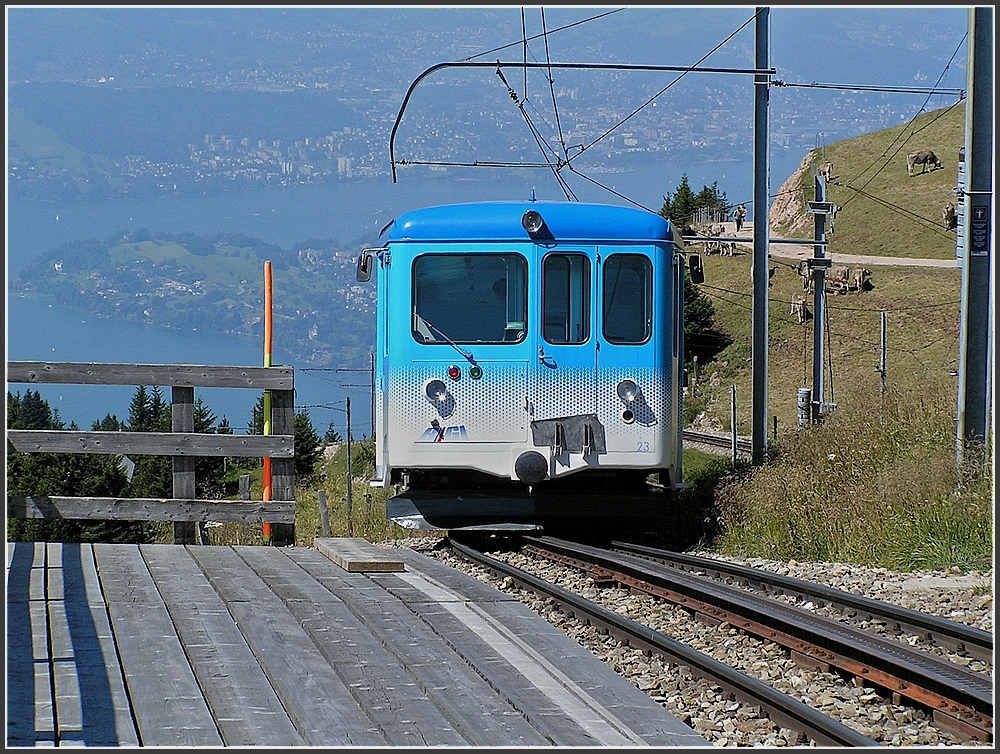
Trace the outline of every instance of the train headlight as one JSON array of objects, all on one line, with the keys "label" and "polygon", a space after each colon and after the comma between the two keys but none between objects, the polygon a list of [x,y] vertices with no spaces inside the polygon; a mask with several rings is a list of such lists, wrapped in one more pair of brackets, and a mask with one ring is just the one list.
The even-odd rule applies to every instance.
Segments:
[{"label": "train headlight", "polygon": [[633,410],[633,405],[640,399],[640,390],[636,382],[630,379],[623,379],[619,383],[616,389],[618,395],[625,405],[622,415],[622,419],[627,424],[632,423],[635,419],[635,414]]},{"label": "train headlight", "polygon": [[534,234],[540,231],[544,225],[544,221],[541,215],[537,211],[531,210],[527,210],[522,217],[521,223],[525,230],[530,234]]},{"label": "train headlight", "polygon": [[638,385],[632,379],[625,379],[620,381],[617,387],[617,393],[620,399],[627,404],[635,402],[639,397],[640,391]]},{"label": "train headlight", "polygon": [[434,403],[444,403],[448,397],[448,393],[447,388],[444,382],[438,379],[432,379],[426,383],[424,390],[427,399]]}]

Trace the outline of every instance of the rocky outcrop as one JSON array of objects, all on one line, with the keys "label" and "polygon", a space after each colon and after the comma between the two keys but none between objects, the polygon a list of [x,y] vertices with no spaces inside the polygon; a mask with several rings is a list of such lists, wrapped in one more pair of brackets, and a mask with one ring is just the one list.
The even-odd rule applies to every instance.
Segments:
[{"label": "rocky outcrop", "polygon": [[769,225],[772,232],[781,227],[787,235],[793,235],[797,232],[806,230],[811,226],[810,217],[806,211],[802,187],[802,177],[810,169],[815,158],[814,152],[810,151],[802,160],[799,167],[792,175],[788,177],[779,190],[769,211]]}]

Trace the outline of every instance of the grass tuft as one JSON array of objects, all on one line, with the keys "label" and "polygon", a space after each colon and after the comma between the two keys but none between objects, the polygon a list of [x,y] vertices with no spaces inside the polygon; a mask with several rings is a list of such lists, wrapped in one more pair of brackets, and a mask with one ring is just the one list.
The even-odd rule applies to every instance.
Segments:
[{"label": "grass tuft", "polygon": [[882,396],[876,391],[854,390],[821,425],[805,428],[777,443],[774,458],[761,466],[738,471],[720,484],[717,493],[722,532],[713,545],[722,553],[785,560],[849,562],[904,570],[931,569],[946,565],[970,566],[992,560],[992,477],[957,466],[953,419],[944,396],[890,389]]}]

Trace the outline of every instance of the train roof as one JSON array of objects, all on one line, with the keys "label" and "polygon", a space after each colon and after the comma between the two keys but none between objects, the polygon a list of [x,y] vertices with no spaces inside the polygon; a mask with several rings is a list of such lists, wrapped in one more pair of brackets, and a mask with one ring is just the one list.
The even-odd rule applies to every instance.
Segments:
[{"label": "train roof", "polygon": [[417,209],[403,214],[392,223],[388,238],[389,242],[503,240],[526,241],[531,239],[521,223],[525,211],[533,210],[541,215],[545,224],[543,234],[534,239],[577,242],[622,241],[673,241],[681,245],[680,239],[668,220],[649,211],[613,205],[572,202],[521,201],[499,201],[443,205]]}]

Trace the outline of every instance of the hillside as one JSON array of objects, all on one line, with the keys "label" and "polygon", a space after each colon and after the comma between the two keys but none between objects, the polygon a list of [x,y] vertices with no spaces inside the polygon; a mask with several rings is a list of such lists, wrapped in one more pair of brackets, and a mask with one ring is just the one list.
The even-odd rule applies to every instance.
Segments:
[{"label": "hillside", "polygon": [[[830,253],[949,260],[955,259],[955,231],[943,228],[940,208],[953,197],[957,174],[956,157],[964,142],[964,111],[961,107],[924,114],[909,126],[885,130],[828,145],[824,154],[811,152],[802,160],[802,167],[784,183],[770,212],[772,236],[813,237],[813,216],[805,212],[805,202],[813,199],[812,161],[830,160],[835,164],[827,198],[840,207],[828,236]],[[856,387],[880,387],[881,311],[886,311],[887,330],[886,384],[912,388],[940,384],[952,395],[956,389],[961,271],[955,267],[929,268],[898,265],[871,266],[871,290],[827,297],[825,400],[835,403]],[[699,428],[730,431],[730,385],[736,385],[738,434],[751,434],[752,388],[752,313],[751,253],[747,247],[732,257],[705,256],[706,283],[699,287],[713,300],[718,326],[734,341],[712,364],[701,367],[696,397],[687,414]],[[795,263],[772,253],[769,306],[768,385],[768,433],[776,416],[778,435],[795,431],[797,424],[797,390],[813,385],[813,320],[798,324],[790,311],[791,297],[804,289]],[[907,177],[905,153],[924,148],[933,149],[944,162],[944,168]]]},{"label": "hillside", "polygon": [[364,366],[374,338],[374,289],[356,284],[355,269],[358,244],[340,244],[331,240],[310,239],[287,250],[237,233],[197,234],[152,233],[144,228],[104,239],[68,243],[42,256],[22,272],[17,288],[99,316],[187,330],[260,336],[263,331],[263,263],[270,260],[274,276],[273,309],[275,337],[293,357],[318,366]]},{"label": "hillside", "polygon": [[[833,175],[827,186],[827,200],[838,206],[833,231],[827,226],[830,253],[910,258],[954,259],[955,253],[955,233],[942,226],[941,209],[947,201],[954,203],[959,151],[964,145],[964,106],[960,105],[923,114],[909,124],[830,144],[821,150],[813,150],[805,156],[798,171],[787,179],[777,192],[769,214],[772,232],[780,236],[813,237],[813,216],[806,213],[805,203],[815,198],[813,163],[817,166],[827,160],[833,163]],[[912,177],[907,176],[906,155],[924,149],[931,149],[942,161],[944,167],[923,173],[917,166]]]}]

